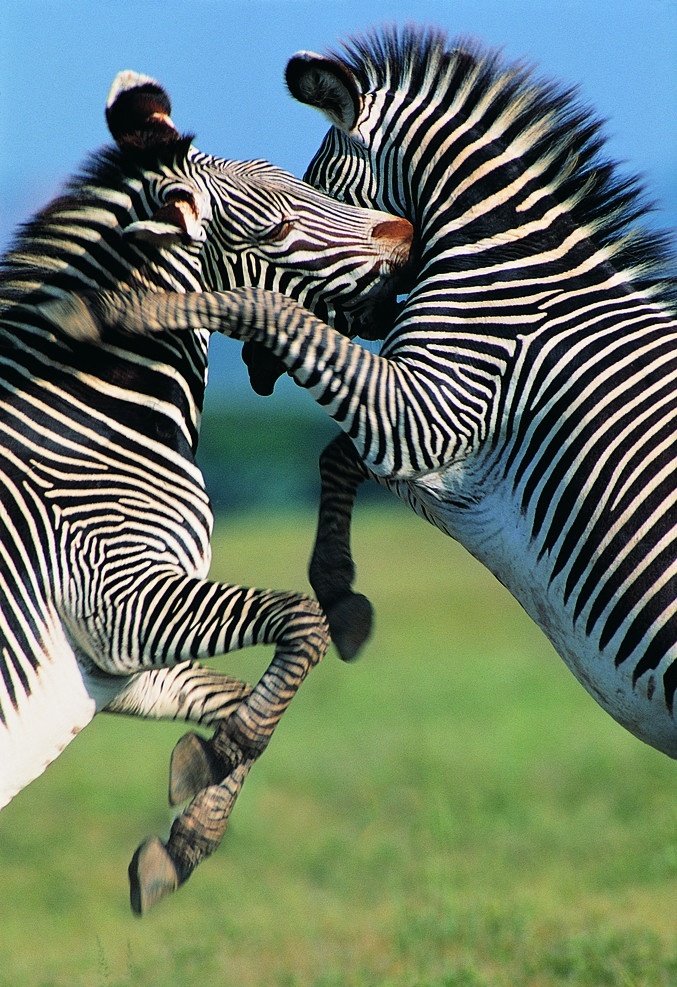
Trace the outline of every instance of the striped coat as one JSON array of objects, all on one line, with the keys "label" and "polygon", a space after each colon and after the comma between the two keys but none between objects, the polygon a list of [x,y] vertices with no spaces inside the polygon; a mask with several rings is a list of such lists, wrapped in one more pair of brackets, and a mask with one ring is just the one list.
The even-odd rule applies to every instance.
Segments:
[{"label": "striped coat", "polygon": [[[154,80],[127,71],[116,78],[106,111],[116,146],[98,153],[58,198],[21,231],[1,267],[0,292],[0,805],[5,803],[37,776],[99,711],[178,718],[217,728],[212,741],[188,734],[172,756],[172,801],[194,800],[176,819],[167,846],[154,838],[137,853],[131,871],[133,908],[140,912],[185,880],[202,858],[217,847],[239,789],[306,673],[320,660],[328,644],[326,621],[317,603],[303,594],[223,584],[208,580],[212,514],[195,457],[206,376],[208,332],[130,338],[113,327],[103,338],[65,316],[71,292],[106,287],[129,292],[136,288],[193,292],[255,281],[292,292],[310,303],[329,292],[320,310],[349,324],[351,299],[362,309],[365,290],[378,298],[387,287],[411,228],[402,220],[337,204],[266,162],[233,162],[200,152],[171,122],[168,96]],[[200,667],[197,661],[256,643],[276,646],[270,666],[254,687]]]},{"label": "striped coat", "polygon": [[[444,533],[455,538],[490,569],[533,617],[585,688],[614,718],[644,742],[677,757],[676,693],[677,687],[677,322],[665,243],[642,229],[643,206],[636,181],[621,178],[603,157],[598,124],[566,90],[540,82],[519,66],[504,65],[494,53],[449,41],[441,32],[412,29],[377,33],[328,56],[300,53],[288,64],[287,81],[294,96],[320,109],[333,124],[306,174],[310,183],[350,204],[387,209],[413,222],[418,261],[410,292],[378,355],[340,336],[292,300],[251,289],[225,295],[175,299],[171,319],[168,299],[156,301],[165,326],[202,324],[267,346],[345,431],[321,457],[323,493],[310,579],[328,614],[333,638],[347,658],[356,652],[370,628],[370,605],[352,590],[354,566],[350,550],[350,519],[356,487],[367,477],[383,485]],[[362,334],[379,337],[379,328],[365,325]]]}]

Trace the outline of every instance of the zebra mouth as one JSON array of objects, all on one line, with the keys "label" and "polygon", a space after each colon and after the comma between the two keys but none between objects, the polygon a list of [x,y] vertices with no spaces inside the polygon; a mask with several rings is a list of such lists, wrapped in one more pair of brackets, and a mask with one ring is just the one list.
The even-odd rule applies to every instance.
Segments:
[{"label": "zebra mouth", "polygon": [[[391,253],[387,261],[391,274],[380,281],[371,291],[349,307],[335,307],[325,299],[306,299],[306,302],[316,315],[349,339],[382,340],[388,335],[403,305],[399,299],[406,294],[414,282],[414,265],[411,244],[405,244],[399,254]],[[247,368],[252,391],[261,396],[269,396],[273,394],[277,380],[287,372],[285,364],[264,345],[254,341],[245,341],[240,355]]]},{"label": "zebra mouth", "polygon": [[389,272],[395,274],[403,270],[409,261],[411,255],[414,236],[414,229],[411,223],[403,218],[394,218],[378,224],[372,232],[372,237],[380,246],[382,253],[382,258]]},{"label": "zebra mouth", "polygon": [[399,313],[404,305],[400,299],[404,299],[415,283],[415,267],[414,254],[409,244],[398,261],[393,260],[390,266],[391,274],[377,285],[371,292],[349,308],[343,308],[335,313],[334,328],[351,339],[357,337],[366,340],[383,340],[390,332]]},{"label": "zebra mouth", "polygon": [[390,331],[400,308],[395,291],[390,291],[368,299],[361,304],[350,309],[337,312],[334,321],[334,328],[343,335],[351,339],[358,337],[365,340],[384,340]]}]

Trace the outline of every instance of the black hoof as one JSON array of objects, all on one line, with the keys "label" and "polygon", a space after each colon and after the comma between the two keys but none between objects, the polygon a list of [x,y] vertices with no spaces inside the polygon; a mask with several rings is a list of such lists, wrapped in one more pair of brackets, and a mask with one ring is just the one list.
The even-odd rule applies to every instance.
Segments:
[{"label": "black hoof", "polygon": [[209,741],[193,733],[188,733],[178,741],[172,753],[170,763],[169,800],[171,805],[179,805],[191,799],[203,789],[222,780],[223,775],[217,759],[211,750]]},{"label": "black hoof", "polygon": [[138,848],[129,866],[130,900],[132,911],[138,915],[145,914],[156,902],[177,889],[180,883],[176,869],[162,841],[155,837],[151,837]]},{"label": "black hoof", "polygon": [[325,609],[330,627],[331,637],[341,659],[347,662],[355,660],[358,656],[359,652],[371,633],[373,622],[373,606],[363,594],[349,593]]}]

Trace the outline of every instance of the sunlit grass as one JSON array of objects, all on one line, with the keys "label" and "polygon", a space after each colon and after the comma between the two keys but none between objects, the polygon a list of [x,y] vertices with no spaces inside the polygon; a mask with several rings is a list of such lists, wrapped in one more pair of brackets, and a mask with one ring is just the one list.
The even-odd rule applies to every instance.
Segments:
[{"label": "sunlit grass", "polygon": [[[677,766],[623,732],[590,700],[515,603],[462,550],[406,511],[359,511],[354,542],[361,588],[377,606],[377,628],[361,662],[342,665],[333,652],[308,680],[242,794],[224,844],[179,893],[139,922],[128,911],[126,865],[138,842],[152,832],[165,833],[171,819],[165,792],[169,752],[183,727],[101,717],[0,818],[0,861],[3,895],[0,947],[0,987],[174,987],[179,984],[233,987],[580,987],[672,987],[677,981]],[[305,568],[314,528],[312,515],[231,520],[216,532],[214,577],[248,584],[306,589]],[[268,651],[219,659],[219,665],[251,680]]]}]

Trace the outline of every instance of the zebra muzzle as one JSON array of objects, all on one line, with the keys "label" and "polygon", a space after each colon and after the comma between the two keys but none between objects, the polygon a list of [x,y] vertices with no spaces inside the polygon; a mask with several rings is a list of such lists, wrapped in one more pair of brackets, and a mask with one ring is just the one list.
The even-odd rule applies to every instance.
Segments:
[{"label": "zebra muzzle", "polygon": [[383,258],[386,262],[391,272],[396,273],[402,270],[408,264],[411,254],[414,230],[411,223],[403,218],[399,218],[382,222],[376,225],[372,232],[372,238],[379,243],[379,248],[383,253]]}]

